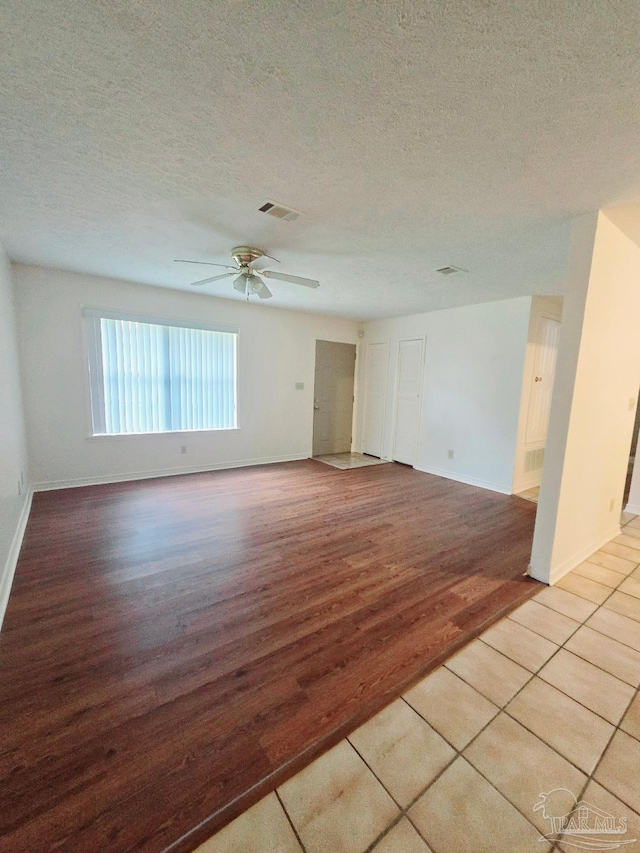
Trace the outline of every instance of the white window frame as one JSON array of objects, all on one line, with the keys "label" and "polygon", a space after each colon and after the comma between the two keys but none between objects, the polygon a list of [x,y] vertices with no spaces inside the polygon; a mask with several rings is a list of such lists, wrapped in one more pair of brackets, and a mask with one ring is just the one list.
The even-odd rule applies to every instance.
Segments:
[{"label": "white window frame", "polygon": [[[207,323],[196,321],[120,312],[107,309],[84,307],[82,311],[87,369],[87,393],[89,432],[88,437],[93,440],[109,440],[134,439],[141,436],[169,436],[184,433],[229,432],[239,430],[238,370],[240,333],[237,326]],[[130,432],[106,433],[104,392],[100,325],[100,319],[118,320],[194,330],[221,332],[235,335],[234,360],[234,378],[235,425],[230,427],[195,429],[157,430],[146,432]],[[103,431],[97,432],[96,427],[101,427]]]}]

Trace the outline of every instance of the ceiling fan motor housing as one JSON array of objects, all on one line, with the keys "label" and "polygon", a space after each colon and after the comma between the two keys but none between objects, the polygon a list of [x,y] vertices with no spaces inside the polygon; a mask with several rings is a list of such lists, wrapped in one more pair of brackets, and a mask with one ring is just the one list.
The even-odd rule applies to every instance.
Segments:
[{"label": "ceiling fan motor housing", "polygon": [[238,266],[243,267],[247,267],[257,259],[263,256],[264,253],[260,250],[255,248],[244,246],[240,246],[232,249],[232,257]]}]

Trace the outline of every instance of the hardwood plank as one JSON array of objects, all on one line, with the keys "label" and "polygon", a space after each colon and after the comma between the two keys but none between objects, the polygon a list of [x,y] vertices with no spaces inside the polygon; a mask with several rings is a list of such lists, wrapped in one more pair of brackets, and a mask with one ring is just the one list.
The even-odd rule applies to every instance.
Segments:
[{"label": "hardwood plank", "polygon": [[219,827],[377,711],[503,613],[533,594],[539,585],[522,575],[528,565],[536,505],[390,464],[344,472],[310,461],[36,494],[0,642],[0,851],[33,850],[188,853]]}]

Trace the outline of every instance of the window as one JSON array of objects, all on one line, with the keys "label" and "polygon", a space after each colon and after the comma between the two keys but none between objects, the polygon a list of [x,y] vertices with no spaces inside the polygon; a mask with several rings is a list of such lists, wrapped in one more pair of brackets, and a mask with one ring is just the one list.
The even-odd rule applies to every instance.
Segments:
[{"label": "window", "polygon": [[84,309],[87,330],[93,435],[110,435],[179,431],[231,429],[237,427],[236,370],[238,329],[174,322]]}]

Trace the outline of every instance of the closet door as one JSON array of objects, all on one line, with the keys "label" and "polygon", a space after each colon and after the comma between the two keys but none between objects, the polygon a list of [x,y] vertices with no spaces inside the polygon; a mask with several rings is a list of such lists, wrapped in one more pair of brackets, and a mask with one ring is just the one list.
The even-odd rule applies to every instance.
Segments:
[{"label": "closet door", "polygon": [[536,337],[534,361],[534,371],[529,402],[525,440],[527,444],[546,441],[555,373],[557,353],[560,329],[560,322],[549,318],[541,317]]},{"label": "closet door", "polygon": [[389,346],[388,342],[367,344],[366,355],[365,392],[363,428],[362,452],[377,457],[382,455],[386,401]]},{"label": "closet door", "polygon": [[424,339],[413,339],[399,341],[398,366],[398,374],[396,387],[394,445],[392,459],[413,466],[416,460],[421,404],[422,372]]}]

